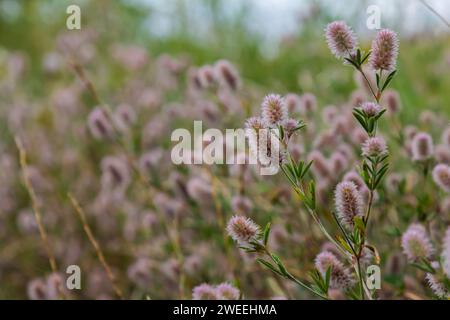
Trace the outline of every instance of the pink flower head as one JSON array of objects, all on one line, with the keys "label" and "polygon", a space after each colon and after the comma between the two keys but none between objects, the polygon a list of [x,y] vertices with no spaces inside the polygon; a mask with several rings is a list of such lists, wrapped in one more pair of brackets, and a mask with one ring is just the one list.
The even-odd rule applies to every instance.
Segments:
[{"label": "pink flower head", "polygon": [[442,298],[440,299],[450,298],[450,294],[449,292],[443,283],[442,283],[437,279],[436,275],[430,273],[426,273],[425,278],[429,287],[437,297]]},{"label": "pink flower head", "polygon": [[229,221],[226,229],[229,235],[237,242],[241,244],[245,244],[252,240],[256,240],[260,230],[260,227],[256,224],[249,218],[242,216],[234,215]]},{"label": "pink flower head", "polygon": [[424,227],[419,224],[411,224],[408,228],[402,235],[401,243],[404,253],[411,262],[417,261],[420,258],[430,258],[434,251],[434,249]]},{"label": "pink flower head", "polygon": [[443,240],[442,249],[442,254],[443,268],[444,272],[449,279],[450,279],[450,227],[448,227]]},{"label": "pink flower head", "polygon": [[214,68],[215,72],[215,76],[218,80],[220,84],[234,91],[238,89],[240,85],[240,80],[238,72],[235,68],[229,61],[225,60],[220,60],[215,63]]},{"label": "pink flower head", "polygon": [[305,114],[309,114],[313,112],[317,109],[317,100],[314,94],[310,93],[304,93],[300,98],[301,106],[300,104],[301,110],[301,112]]},{"label": "pink flower head", "polygon": [[369,63],[373,70],[382,70],[391,71],[395,69],[398,52],[399,42],[396,33],[388,29],[383,29],[377,33],[376,37],[372,43],[371,54],[369,59]]},{"label": "pink flower head", "polygon": [[387,154],[388,150],[387,149],[386,143],[384,139],[380,137],[368,137],[362,146],[362,155],[366,157],[372,157],[381,156]]},{"label": "pink flower head", "polygon": [[216,289],[212,286],[208,284],[204,283],[193,288],[192,295],[193,300],[217,300],[218,298]]},{"label": "pink flower head", "polygon": [[411,148],[412,146],[412,156],[414,161],[423,161],[428,159],[433,156],[434,149],[432,137],[427,133],[423,132],[418,132],[420,133],[415,134],[413,138]]},{"label": "pink flower head", "polygon": [[222,283],[216,286],[216,293],[218,297],[219,300],[238,300],[240,295],[240,294],[239,290],[230,284],[228,283]]},{"label": "pink flower head", "polygon": [[110,118],[105,110],[101,107],[97,107],[88,115],[88,126],[92,135],[98,140],[103,139],[111,138],[114,133],[114,128],[111,122]]},{"label": "pink flower head", "polygon": [[446,192],[450,192],[450,168],[448,165],[444,164],[439,164],[434,167],[432,174],[433,179],[436,184]]},{"label": "pink flower head", "polygon": [[332,252],[328,251],[323,251],[317,255],[315,259],[315,267],[324,277],[329,267],[331,267],[331,271],[330,284],[331,288],[338,289],[346,289],[352,286],[354,282],[354,280],[350,272],[336,256]]},{"label": "pink flower head", "polygon": [[328,24],[325,30],[325,34],[328,46],[333,54],[338,58],[342,58],[354,52],[357,45],[357,40],[352,29],[343,21],[335,21],[329,24]]},{"label": "pink flower head", "polygon": [[394,114],[398,113],[401,109],[401,102],[400,97],[398,92],[392,89],[388,89],[383,92],[382,98],[382,102],[388,111],[389,114]]},{"label": "pink flower head", "polygon": [[348,181],[343,181],[337,185],[335,192],[335,204],[338,217],[341,219],[342,223],[350,229],[353,227],[354,223],[353,219],[357,216],[362,217],[363,215],[363,200],[358,190],[356,185],[352,182]]},{"label": "pink flower head", "polygon": [[288,112],[287,108],[283,99],[280,95],[272,94],[268,94],[264,99],[262,105],[262,118],[268,125],[273,126],[280,124],[288,118]]},{"label": "pink flower head", "polygon": [[365,102],[361,104],[361,110],[369,117],[373,117],[377,115],[382,110],[381,106],[376,103],[372,102]]}]

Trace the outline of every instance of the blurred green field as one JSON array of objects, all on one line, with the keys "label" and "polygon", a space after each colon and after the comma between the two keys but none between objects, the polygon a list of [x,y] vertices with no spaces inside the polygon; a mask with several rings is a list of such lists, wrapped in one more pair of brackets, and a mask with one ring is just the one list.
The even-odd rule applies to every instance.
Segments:
[{"label": "blurred green field", "polygon": [[[38,183],[47,179],[51,182],[38,191],[42,207],[50,214],[48,231],[56,249],[58,264],[74,260],[95,275],[85,281],[100,290],[84,291],[74,298],[115,298],[112,288],[103,289],[102,284],[108,283],[67,197],[69,191],[77,194],[102,245],[127,298],[191,298],[191,289],[200,283],[230,281],[246,294],[246,298],[268,298],[281,296],[285,288],[247,257],[243,257],[224,233],[225,222],[231,215],[232,197],[244,192],[256,206],[250,215],[262,225],[271,220],[280,225],[279,235],[289,234],[291,239],[278,247],[297,274],[305,276],[305,269],[312,268],[315,254],[324,243],[302,210],[298,220],[299,203],[281,178],[252,180],[249,186],[229,175],[231,170],[224,165],[198,169],[187,166],[172,166],[167,158],[160,158],[149,189],[143,189],[132,172],[125,199],[119,203],[106,203],[103,215],[95,213],[103,173],[102,160],[109,155],[123,153],[123,145],[93,140],[86,127],[88,115],[99,102],[79,76],[70,58],[62,60],[57,72],[51,73],[45,70],[43,62],[49,53],[59,52],[61,36],[81,33],[66,30],[66,6],[77,3],[82,9],[82,33],[94,34],[87,42],[93,58],[81,65],[86,77],[92,82],[102,103],[114,107],[147,89],[160,88],[158,60],[167,53],[185,66],[176,75],[176,89],[162,89],[154,108],[140,107],[135,129],[121,141],[132,156],[139,156],[154,148],[170,154],[170,130],[182,126],[191,127],[190,118],[182,113],[173,116],[171,107],[178,103],[186,110],[194,109],[196,100],[189,96],[189,69],[225,59],[231,62],[239,72],[243,85],[238,100],[242,107],[235,113],[220,114],[213,124],[220,128],[242,128],[246,119],[256,113],[264,95],[273,92],[283,95],[311,93],[316,96],[320,112],[327,105],[347,107],[352,95],[359,87],[352,68],[345,66],[331,55],[324,38],[324,28],[330,22],[341,17],[322,1],[305,1],[312,11],[298,20],[298,30],[271,40],[249,30],[247,19],[252,9],[249,3],[232,16],[222,14],[227,1],[211,0],[195,0],[208,18],[206,32],[199,33],[190,13],[192,1],[174,0],[171,13],[170,31],[161,36],[149,29],[151,20],[163,15],[166,8],[150,1],[150,5],[135,1],[30,0],[17,2],[0,0],[0,94],[0,155],[5,155],[0,179],[8,180],[7,195],[13,199],[11,208],[0,210],[0,242],[7,245],[0,245],[0,298],[22,299],[31,297],[26,291],[31,280],[49,275],[48,262],[35,226],[29,234],[18,227],[16,219],[20,212],[31,208],[29,193],[22,182],[14,137],[23,135],[30,165],[43,175],[36,178]],[[369,230],[375,245],[379,246],[383,267],[392,269],[390,256],[401,252],[399,235],[415,220],[433,225],[443,193],[433,189],[430,176],[423,178],[419,166],[409,160],[396,139],[407,125],[415,125],[417,130],[430,132],[437,144],[450,116],[450,29],[442,32],[419,31],[414,34],[398,31],[400,46],[397,75],[391,85],[400,95],[402,107],[397,119],[382,122],[380,131],[386,134],[392,154],[391,171],[404,173],[407,187],[393,197],[382,187],[376,219],[380,220],[379,229]],[[177,247],[159,224],[151,230],[140,230],[127,240],[127,221],[134,219],[134,204],[141,215],[147,209],[165,211],[145,199],[147,190],[153,196],[162,194],[162,206],[181,203],[185,216],[173,219],[171,207],[167,219],[171,227],[182,229],[177,239],[182,248]],[[206,192],[213,201],[205,209],[200,201],[190,195],[183,198],[172,179],[177,173],[184,182],[205,175],[211,180]],[[119,45],[143,47],[148,55],[146,66],[131,71],[126,69],[114,53]],[[388,274],[385,279],[389,292],[385,297],[405,298],[410,286],[404,266],[401,273]],[[66,88],[74,89],[78,98],[76,111],[64,113],[56,107],[55,93]],[[149,281],[147,273],[130,276],[130,266],[147,255],[156,261]],[[355,2],[348,25],[361,26],[367,2]],[[329,226],[333,221],[326,206],[333,201],[333,180],[326,191],[328,198],[319,208]],[[23,73],[10,83],[15,54],[26,62]],[[318,134],[332,125],[321,120],[321,112],[308,119]],[[363,30],[360,34],[361,48],[368,50],[376,31]],[[151,142],[146,144],[145,127],[153,120],[164,128],[149,132]],[[179,260],[188,265],[191,273],[181,282]],[[314,137],[304,133],[305,153],[311,151]],[[442,29],[442,23],[422,6],[423,14]],[[295,298],[311,298],[303,292],[286,285]],[[428,295],[421,279],[414,282],[422,298]],[[202,97],[220,105],[215,94],[208,92]],[[397,31],[395,18],[382,25]],[[445,216],[438,227],[440,233],[449,219]],[[359,146],[351,145],[351,151],[360,156]],[[197,252],[205,260],[202,264],[195,260]],[[417,272],[408,269],[408,277],[417,276]],[[214,183],[219,192],[211,195]],[[139,280],[152,285],[140,287]],[[70,246],[78,260],[68,253]],[[144,224],[133,220],[132,226]],[[356,160],[347,170],[356,167]]]},{"label": "blurred green field", "polygon": [[[22,3],[19,15],[13,19],[0,19],[0,44],[4,51],[25,50],[28,54],[30,68],[25,85],[37,95],[45,96],[49,88],[46,82],[42,81],[43,75],[40,66],[45,53],[54,47],[57,34],[65,29],[65,8],[70,4],[80,2],[82,9],[82,24],[84,28],[91,28],[99,32],[100,38],[97,43],[97,48],[108,64],[108,46],[113,40],[144,46],[153,57],[166,52],[176,55],[188,55],[193,64],[200,65],[225,57],[237,65],[243,77],[256,84],[280,93],[312,91],[316,95],[322,105],[342,103],[355,88],[351,70],[343,71],[330,55],[323,39],[323,28],[333,17],[325,1],[314,16],[301,20],[297,33],[288,35],[279,45],[278,52],[274,57],[266,58],[262,38],[245,27],[246,9],[232,17],[223,18],[220,11],[224,3],[212,0],[197,0],[210,15],[211,24],[207,36],[200,39],[190,31],[188,15],[189,5],[184,1],[174,1],[177,6],[177,20],[173,21],[172,31],[165,37],[152,37],[146,28],[146,20],[161,14],[161,10],[156,7],[135,4],[131,1],[50,1],[31,0]],[[426,110],[446,113],[450,112],[449,99],[449,80],[445,73],[449,67],[450,52],[448,32],[438,35],[421,34],[405,35],[398,33],[402,40],[398,66],[400,71],[394,87],[400,92],[405,107],[401,116],[408,122],[414,122],[419,112]],[[105,70],[111,73],[108,84],[112,90],[121,86],[121,80],[113,70]],[[353,7],[353,11],[364,11],[364,3]],[[371,46],[369,41],[362,42],[365,49]],[[423,7],[424,15],[432,15]],[[441,25],[440,21],[434,17],[436,25]]]}]

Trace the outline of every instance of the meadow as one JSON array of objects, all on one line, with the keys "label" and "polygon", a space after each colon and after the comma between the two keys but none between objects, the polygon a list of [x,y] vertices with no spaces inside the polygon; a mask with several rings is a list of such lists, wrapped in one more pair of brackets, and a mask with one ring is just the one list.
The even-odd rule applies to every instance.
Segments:
[{"label": "meadow", "polygon": [[[146,30],[146,17],[159,13],[126,1],[80,1],[83,17],[81,30],[66,30],[66,1],[28,1],[21,4],[18,12],[0,17],[0,299],[448,299],[450,295],[450,88],[450,31],[432,34],[428,31],[405,34],[386,24],[389,34],[375,30],[360,33],[357,18],[329,26],[331,22],[343,20],[325,8],[314,6],[299,19],[299,30],[284,37],[270,55],[262,49],[263,39],[245,29],[246,10],[232,20],[221,16],[223,1],[199,1],[214,21],[206,36],[194,36],[182,1],[170,35],[156,36]],[[274,129],[280,152],[278,174],[260,175],[261,166],[244,164],[174,164],[171,156],[173,147],[172,132],[181,127],[193,132],[194,121],[202,121],[203,129]],[[68,266],[79,266],[81,289],[67,289]],[[379,270],[380,288],[369,287],[370,270]],[[237,154],[244,160],[248,154]]]}]

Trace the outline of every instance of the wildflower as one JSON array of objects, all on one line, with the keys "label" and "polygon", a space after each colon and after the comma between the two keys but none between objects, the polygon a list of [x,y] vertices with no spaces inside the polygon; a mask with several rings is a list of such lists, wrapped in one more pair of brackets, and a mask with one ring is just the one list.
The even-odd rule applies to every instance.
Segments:
[{"label": "wildflower", "polygon": [[309,114],[313,112],[317,109],[317,100],[315,96],[311,93],[305,93],[301,96],[300,100],[301,104],[301,111],[305,114]]},{"label": "wildflower", "polygon": [[113,119],[116,126],[120,131],[125,132],[136,122],[136,114],[132,107],[126,104],[122,104],[118,106],[114,112]]},{"label": "wildflower", "polygon": [[392,89],[388,89],[383,92],[382,99],[382,103],[386,108],[387,109],[389,114],[394,114],[398,113],[401,109],[401,101],[398,92]]},{"label": "wildflower", "polygon": [[421,112],[419,116],[419,122],[422,124],[428,125],[432,125],[437,123],[437,115],[433,112],[429,110],[424,110],[426,111]]},{"label": "wildflower", "polygon": [[327,25],[325,32],[327,43],[332,53],[338,58],[342,58],[353,53],[357,45],[357,40],[352,29],[343,21],[336,21]]},{"label": "wildflower", "polygon": [[425,278],[429,287],[438,298],[444,299],[448,297],[450,297],[450,293],[449,292],[443,284],[439,281],[435,275],[430,273],[426,273]]},{"label": "wildflower", "polygon": [[178,217],[185,212],[184,202],[176,198],[171,197],[165,193],[161,192],[157,192],[154,197],[154,204],[156,209],[166,215],[169,219],[173,219]]},{"label": "wildflower", "polygon": [[334,254],[329,251],[323,251],[316,256],[315,261],[315,267],[324,277],[329,267],[331,267],[330,287],[334,289],[346,289],[350,288],[353,284],[354,280],[351,274],[347,268],[343,264]]},{"label": "wildflower", "polygon": [[131,180],[130,175],[129,169],[126,162],[122,158],[113,156],[108,156],[103,159],[101,163],[102,175],[102,187],[107,188],[105,189],[125,190],[128,186]]},{"label": "wildflower", "polygon": [[433,253],[434,249],[424,227],[419,224],[411,224],[408,228],[402,235],[401,243],[404,253],[410,261],[414,262],[420,258],[430,258]]},{"label": "wildflower", "polygon": [[334,152],[331,156],[330,160],[331,166],[332,171],[337,174],[342,172],[347,167],[349,162],[347,158],[340,152]]},{"label": "wildflower", "polygon": [[215,76],[214,69],[212,66],[208,65],[204,65],[197,70],[198,74],[198,80],[202,88],[207,88],[213,85],[216,79]]},{"label": "wildflower", "polygon": [[245,123],[245,128],[253,129],[254,130],[255,130],[257,134],[259,130],[267,128],[267,125],[262,118],[258,117],[252,117],[248,119],[247,119]]},{"label": "wildflower", "polygon": [[448,227],[443,240],[442,249],[442,254],[443,270],[449,280],[450,278],[450,227]]},{"label": "wildflower", "polygon": [[381,156],[387,154],[388,152],[385,140],[383,138],[379,137],[368,137],[362,146],[362,155],[366,157],[372,157]]},{"label": "wildflower", "polygon": [[351,93],[350,101],[350,105],[353,107],[357,107],[361,105],[367,98],[366,92],[370,90],[367,84],[367,83],[363,77],[360,72],[356,71],[354,77],[356,82],[359,87],[363,88],[363,90],[359,89],[360,90],[356,90]]},{"label": "wildflower", "polygon": [[155,148],[147,152],[140,157],[139,162],[140,169],[144,172],[151,170],[156,170],[158,166],[161,162],[163,158],[164,154],[162,149],[160,148]]},{"label": "wildflower", "polygon": [[439,145],[437,145],[435,149],[435,158],[438,163],[444,163],[450,165],[450,150],[449,146],[441,144]]},{"label": "wildflower", "polygon": [[291,118],[287,119],[282,122],[282,125],[288,137],[289,137],[294,133],[296,129],[299,125],[300,123],[298,122],[300,121]]},{"label": "wildflower", "polygon": [[188,181],[187,186],[187,192],[191,198],[199,202],[200,203],[204,203],[205,201],[206,200],[211,198],[212,192],[211,187],[211,183],[205,179],[200,177],[193,177]]},{"label": "wildflower", "polygon": [[381,106],[376,103],[372,102],[363,102],[360,107],[363,112],[369,117],[373,117],[377,115],[382,110]]},{"label": "wildflower", "polygon": [[218,298],[218,300],[235,300],[239,299],[240,294],[239,290],[230,284],[228,283],[222,283],[218,285],[217,285],[215,289],[216,289],[216,293]]},{"label": "wildflower", "polygon": [[444,164],[437,164],[433,170],[432,174],[434,182],[441,188],[446,192],[450,192],[450,168],[448,165]]},{"label": "wildflower", "polygon": [[347,181],[351,182],[355,184],[358,190],[360,190],[365,187],[365,184],[363,180],[360,176],[356,171],[350,171],[344,175],[343,180],[343,181]]},{"label": "wildflower", "polygon": [[281,123],[288,118],[288,113],[287,108],[284,101],[280,95],[272,94],[268,94],[264,99],[262,105],[262,117],[264,122],[271,126],[275,126]]},{"label": "wildflower", "polygon": [[234,212],[240,215],[247,214],[253,209],[253,205],[250,199],[244,196],[237,195],[239,196],[234,196],[231,201],[231,207],[233,211]]},{"label": "wildflower", "polygon": [[400,174],[394,173],[392,173],[386,176],[385,185],[388,191],[394,193],[394,192],[398,192],[400,186],[403,180],[402,176]]},{"label": "wildflower", "polygon": [[375,70],[382,70],[391,71],[395,69],[398,52],[398,45],[399,47],[398,39],[396,33],[388,29],[383,29],[377,33],[376,38],[372,41],[371,54],[369,60],[370,67]]},{"label": "wildflower", "polygon": [[111,122],[107,113],[104,109],[100,107],[96,107],[88,116],[88,126],[92,135],[98,140],[105,139],[112,137],[114,132],[114,128]]},{"label": "wildflower", "polygon": [[51,273],[47,278],[46,284],[47,286],[47,299],[51,300],[55,300],[59,299],[61,294],[64,290],[65,286],[65,282],[61,274],[57,273]]},{"label": "wildflower", "polygon": [[291,93],[289,94],[287,94],[284,99],[289,113],[293,113],[300,112],[301,108],[301,98],[297,94]]},{"label": "wildflower", "polygon": [[328,162],[327,161],[321,152],[317,150],[313,150],[308,156],[308,161],[313,161],[312,166],[312,170],[314,174],[321,178],[325,178],[329,177],[331,173],[331,169]]},{"label": "wildflower", "polygon": [[423,161],[428,159],[433,155],[434,149],[432,137],[428,134],[423,132],[418,132],[420,133],[415,134],[413,139],[412,140],[412,146],[411,144],[412,150],[412,156],[414,161]]},{"label": "wildflower", "polygon": [[354,223],[353,220],[356,216],[363,217],[363,200],[356,186],[353,182],[343,181],[337,185],[335,192],[335,204],[337,213],[343,224],[349,228],[352,228]]},{"label": "wildflower", "polygon": [[140,287],[145,288],[150,284],[151,278],[151,272],[152,264],[150,260],[146,258],[139,258],[128,268],[127,272],[128,278],[134,283]]},{"label": "wildflower", "polygon": [[41,279],[34,279],[29,283],[27,288],[27,292],[29,299],[34,300],[46,300],[47,298],[47,287],[45,282]]},{"label": "wildflower", "polygon": [[216,289],[212,286],[208,284],[204,283],[193,288],[192,295],[193,300],[217,300],[218,298]]},{"label": "wildflower", "polygon": [[238,89],[240,85],[240,79],[237,71],[233,65],[229,62],[225,60],[220,60],[215,63],[214,67],[216,78],[219,82],[221,84],[234,91]]},{"label": "wildflower", "polygon": [[322,111],[322,120],[325,122],[332,122],[337,116],[339,112],[336,106],[333,105],[329,105],[329,106],[324,107]]},{"label": "wildflower", "polygon": [[258,236],[260,231],[260,227],[256,224],[249,218],[242,216],[234,215],[229,221],[226,229],[229,235],[237,242],[241,244],[245,244],[256,240]]}]

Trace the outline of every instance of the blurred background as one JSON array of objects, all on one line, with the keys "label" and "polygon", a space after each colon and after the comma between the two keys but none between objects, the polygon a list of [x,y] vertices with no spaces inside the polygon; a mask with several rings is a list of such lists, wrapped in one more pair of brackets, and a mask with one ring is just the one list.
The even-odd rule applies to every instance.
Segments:
[{"label": "blurred background", "polygon": [[[399,66],[401,71],[397,84],[400,89],[409,91],[405,96],[407,108],[404,116],[413,117],[415,113],[407,110],[426,107],[433,109],[448,108],[448,96],[439,96],[439,102],[424,96],[424,91],[435,92],[447,86],[447,79],[437,79],[436,74],[422,73],[417,64],[442,72],[448,68],[448,60],[436,58],[448,49],[448,36],[450,29],[419,0],[403,1],[375,0],[370,1],[284,0],[232,0],[228,1],[208,0],[189,1],[177,0],[168,1],[160,0],[41,1],[37,0],[24,1],[0,0],[0,45],[4,51],[24,50],[28,53],[32,72],[37,72],[46,52],[54,47],[58,34],[65,31],[66,9],[69,4],[77,4],[81,7],[82,29],[95,31],[100,37],[97,45],[99,50],[105,50],[112,39],[144,46],[153,57],[165,52],[186,54],[196,64],[207,63],[224,57],[239,65],[239,69],[244,77],[256,83],[272,86],[274,91],[281,89],[285,91],[308,91],[313,87],[320,92],[328,89],[323,86],[330,86],[335,98],[347,94],[349,89],[345,84],[332,81],[321,81],[325,78],[332,80],[335,74],[329,64],[335,65],[333,58],[329,56],[325,42],[312,40],[322,37],[325,23],[337,19],[344,19],[353,27],[367,48],[370,43],[364,41],[364,37],[374,36],[375,30],[368,30],[365,23],[369,16],[366,10],[371,5],[379,6],[381,15],[381,27],[396,29],[403,41]],[[448,21],[450,17],[450,9],[445,0],[429,0],[426,2]],[[26,85],[33,86],[39,93],[44,93],[44,83],[32,76]],[[417,79],[413,84],[411,78]]]},{"label": "blurred background", "polygon": [[[14,137],[19,135],[27,152],[29,169],[25,170],[37,195],[37,199],[60,272],[69,264],[78,264],[83,270],[83,290],[67,294],[74,298],[107,299],[120,297],[102,268],[67,195],[70,190],[77,197],[122,289],[125,298],[191,298],[191,289],[202,283],[232,282],[249,298],[312,298],[297,288],[278,282],[250,258],[239,252],[223,230],[232,213],[243,212],[262,225],[273,219],[275,227],[273,245],[296,275],[305,277],[324,241],[305,213],[298,219],[299,202],[291,194],[286,182],[276,177],[265,179],[234,168],[214,167],[173,166],[170,161],[170,132],[180,126],[192,127],[192,120],[203,119],[208,126],[218,128],[241,128],[248,117],[257,113],[263,96],[270,93],[305,95],[321,110],[328,106],[329,115],[345,115],[352,121],[349,105],[357,98],[366,99],[367,94],[351,68],[344,66],[330,53],[323,35],[325,26],[333,20],[344,20],[357,32],[362,48],[367,50],[377,31],[367,29],[368,7],[374,4],[380,8],[381,28],[395,29],[400,39],[398,72],[392,85],[401,99],[402,111],[382,124],[383,133],[395,135],[410,124],[411,137],[418,130],[430,132],[437,142],[450,117],[450,28],[421,1],[355,0],[0,0],[0,298],[56,298],[46,251],[42,245],[28,191],[23,182]],[[425,297],[424,283],[412,277],[406,279],[399,241],[400,232],[419,214],[422,219],[429,208],[418,206],[412,192],[423,191],[406,147],[401,151],[395,136],[389,143],[395,149],[392,168],[412,177],[400,196],[390,198],[380,191],[379,226],[371,239],[381,252],[386,292],[384,297],[404,298],[410,289]],[[211,65],[224,58],[236,68],[242,87],[234,91],[199,90],[190,76],[204,65]],[[99,104],[109,105],[118,120],[121,144],[96,136],[91,127],[92,109]],[[336,126],[318,112],[308,119],[311,128],[297,148],[302,156],[315,147],[316,140],[331,141],[335,134],[320,129]],[[342,138],[353,159],[322,188],[324,209],[331,201],[336,179],[356,166],[360,143],[352,131]],[[66,7],[75,3],[81,8],[81,30],[66,30]],[[450,7],[447,0],[426,0],[445,20],[450,21]],[[144,188],[129,164],[137,159],[151,185]],[[429,193],[421,198],[431,207],[436,194],[428,183]],[[327,157],[336,151],[333,143],[323,148]],[[330,215],[326,224],[334,225]],[[450,199],[445,208],[450,211]]]}]

